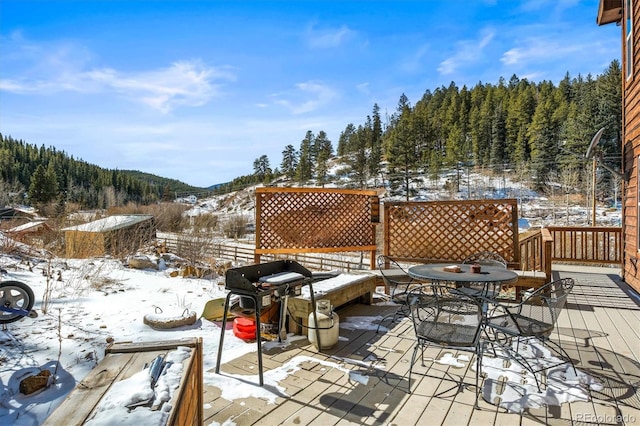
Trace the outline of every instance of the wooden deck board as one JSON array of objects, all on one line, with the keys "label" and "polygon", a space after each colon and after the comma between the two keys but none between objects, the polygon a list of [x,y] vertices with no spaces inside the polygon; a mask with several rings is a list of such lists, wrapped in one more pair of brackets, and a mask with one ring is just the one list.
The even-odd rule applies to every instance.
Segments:
[{"label": "wooden deck board", "polygon": [[[319,352],[305,340],[286,347],[265,351],[263,361],[266,370],[278,367],[297,356],[304,356],[336,364],[338,368],[311,361],[300,363],[300,369],[280,382],[288,396],[272,404],[250,398],[226,402],[216,388],[205,387],[205,424],[230,420],[237,425],[313,425],[448,424],[455,425],[496,424],[521,425],[546,424],[615,423],[616,415],[626,415],[628,425],[630,417],[640,421],[640,399],[638,395],[640,343],[640,306],[622,291],[610,274],[575,273],[561,272],[560,276],[573,276],[578,282],[558,322],[558,328],[551,338],[560,342],[575,362],[576,368],[603,381],[605,388],[591,391],[592,400],[512,413],[479,398],[480,410],[473,410],[475,373],[468,364],[476,362],[473,357],[460,369],[426,360],[424,368],[417,362],[412,370],[411,393],[407,393],[408,374],[414,343],[411,321],[386,322],[380,332],[358,328],[354,330],[340,329],[340,339],[334,347]],[[338,310],[341,323],[349,317],[363,316],[377,317],[393,311],[393,306],[353,304]],[[255,351],[222,365],[222,372],[257,375],[257,357]],[[425,358],[437,359],[447,350],[431,347],[425,351]],[[344,369],[357,372],[369,380],[366,384],[350,379]],[[464,383],[464,392],[458,392],[458,384],[462,375]]]},{"label": "wooden deck board", "polygon": [[483,425],[496,424],[497,414],[497,407],[490,405],[487,403],[483,403],[483,401],[480,401],[480,405],[481,409],[473,411],[470,419],[469,424],[474,425]]},{"label": "wooden deck board", "polygon": [[[609,357],[604,358],[602,354],[606,352],[611,354],[613,350],[611,337],[608,331],[606,331],[608,318],[594,308],[593,310],[586,309],[582,311],[580,317],[584,318],[584,325],[588,324],[592,336],[596,336],[588,340],[591,345],[580,347],[578,351],[580,360],[580,363],[576,364],[576,368],[581,371],[596,377],[593,373],[599,370],[603,370],[597,366],[608,364]],[[606,405],[598,404],[591,402],[577,402],[571,405],[571,419],[577,421],[598,418],[607,414],[609,410]],[[574,315],[575,321],[577,321],[578,315]],[[620,341],[614,337],[613,342]],[[597,352],[592,349],[598,348]]]},{"label": "wooden deck board", "polygon": [[[442,424],[448,413],[451,407],[451,402],[445,399],[439,398],[430,398],[428,403],[417,422],[412,424],[435,425]],[[401,412],[394,420],[397,424],[411,424],[404,421],[404,420]],[[458,422],[457,425],[462,424]]]},{"label": "wooden deck board", "polygon": [[351,413],[352,418],[366,417],[370,415],[374,408],[359,403],[368,392],[368,387],[365,385],[351,383],[344,385],[334,384],[327,389],[326,393],[318,398],[319,405],[325,407],[325,411],[309,424],[321,426],[328,424],[336,423]]},{"label": "wooden deck board", "polygon": [[388,421],[395,407],[401,404],[403,396],[400,392],[394,392],[395,384],[389,384],[386,380],[376,379],[376,382],[369,393],[361,399],[360,404],[372,407],[371,412],[366,416],[359,416],[356,420],[354,417],[358,417],[349,413],[345,418],[351,421],[358,421],[362,424],[386,424]]}]

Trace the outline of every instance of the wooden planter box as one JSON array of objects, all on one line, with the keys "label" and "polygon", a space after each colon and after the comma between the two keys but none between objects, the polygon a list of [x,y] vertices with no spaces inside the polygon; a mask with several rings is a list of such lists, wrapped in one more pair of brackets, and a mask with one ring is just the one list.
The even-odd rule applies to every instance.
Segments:
[{"label": "wooden planter box", "polygon": [[46,420],[43,424],[52,426],[63,425],[81,425],[90,419],[95,408],[114,383],[128,378],[142,370],[145,364],[149,364],[157,356],[175,350],[179,345],[193,348],[190,357],[184,361],[183,375],[179,386],[169,403],[172,407],[168,418],[167,425],[203,425],[203,376],[202,353],[202,338],[185,339],[159,342],[129,343],[119,343],[109,346],[105,352],[105,357],[72,391],[58,408]]}]

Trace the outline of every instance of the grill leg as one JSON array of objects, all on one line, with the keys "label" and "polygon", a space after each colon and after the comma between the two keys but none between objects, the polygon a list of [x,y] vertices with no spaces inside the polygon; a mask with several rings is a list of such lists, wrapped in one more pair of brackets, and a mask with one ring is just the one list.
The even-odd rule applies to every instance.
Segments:
[{"label": "grill leg", "polygon": [[263,378],[263,366],[262,357],[261,334],[261,330],[260,315],[262,307],[258,300],[258,295],[253,295],[251,296],[254,301],[256,321],[256,338],[258,359],[259,373],[259,383],[262,387],[264,383]]},{"label": "grill leg", "polygon": [[[244,295],[251,298],[254,302],[256,321],[256,339],[258,356],[259,376],[259,382],[260,386],[264,386],[263,375],[262,348],[261,345],[261,333],[260,316],[261,306],[256,295]],[[230,298],[234,292],[231,291],[226,295],[224,313],[222,321],[222,327],[219,344],[215,372],[219,375],[220,369],[221,359],[224,339],[224,335],[226,330],[227,315],[229,310],[229,304]]]},{"label": "grill leg", "polygon": [[226,297],[225,301],[224,312],[222,322],[222,326],[219,344],[218,350],[217,359],[215,371],[218,375],[220,371],[221,358],[226,327],[227,317],[229,309],[229,303],[232,292],[229,292]]}]

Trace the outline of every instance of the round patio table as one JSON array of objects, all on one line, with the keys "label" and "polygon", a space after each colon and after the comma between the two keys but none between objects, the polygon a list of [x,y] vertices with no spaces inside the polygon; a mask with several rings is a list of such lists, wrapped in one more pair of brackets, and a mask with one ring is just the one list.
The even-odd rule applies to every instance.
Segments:
[{"label": "round patio table", "polygon": [[[477,273],[471,272],[471,264],[433,263],[435,264],[421,264],[410,267],[407,272],[412,277],[419,280],[434,281],[445,281],[454,282],[462,284],[484,284],[485,286],[510,284],[517,281],[518,276],[515,271],[503,268],[483,265],[481,265],[481,272]],[[445,271],[445,267],[456,266],[460,269],[460,272],[451,272]]]},{"label": "round patio table", "polygon": [[[419,280],[435,282],[451,282],[456,284],[456,291],[471,297],[476,297],[480,296],[486,299],[497,299],[503,285],[510,284],[517,281],[518,277],[516,272],[502,267],[481,265],[481,271],[478,273],[472,272],[470,264],[433,263],[435,264],[423,264],[410,267],[407,272],[412,277]],[[459,272],[451,272],[444,269],[448,267],[455,267],[459,268]],[[483,305],[486,305],[487,300],[483,300]]]}]

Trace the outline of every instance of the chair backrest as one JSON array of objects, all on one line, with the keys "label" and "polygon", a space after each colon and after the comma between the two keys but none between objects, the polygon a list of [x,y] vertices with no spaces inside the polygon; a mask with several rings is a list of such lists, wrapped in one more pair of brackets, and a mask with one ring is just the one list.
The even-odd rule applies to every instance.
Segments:
[{"label": "chair backrest", "polygon": [[449,291],[451,287],[435,284],[428,284],[412,289],[409,293],[407,298],[416,337],[441,346],[448,347],[470,348],[475,346],[478,342],[483,324],[481,304],[475,299],[462,294]]},{"label": "chair backrest", "polygon": [[388,256],[382,255],[377,256],[377,262],[378,268],[382,271],[390,269],[398,269],[405,273],[406,273],[405,269],[394,259]]},{"label": "chair backrest", "polygon": [[392,287],[399,285],[406,285],[414,280],[409,276],[407,272],[397,261],[390,257],[383,255],[379,255],[377,258],[377,264],[385,284]]},{"label": "chair backrest", "polygon": [[488,251],[483,251],[470,255],[463,260],[462,264],[472,264],[476,263],[481,265],[502,267],[507,268],[507,262],[502,256],[497,253]]},{"label": "chair backrest", "polygon": [[526,295],[520,303],[518,307],[518,313],[522,315],[548,325],[548,334],[552,331],[562,310],[566,304],[568,296],[575,284],[573,278],[564,278],[547,283],[533,292]]}]

